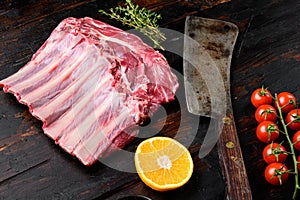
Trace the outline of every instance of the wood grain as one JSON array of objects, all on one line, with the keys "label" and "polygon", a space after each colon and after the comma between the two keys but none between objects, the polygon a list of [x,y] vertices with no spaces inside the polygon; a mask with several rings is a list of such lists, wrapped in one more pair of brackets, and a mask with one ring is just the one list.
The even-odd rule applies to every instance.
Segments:
[{"label": "wood grain", "polygon": [[232,113],[227,113],[226,117],[218,119],[219,126],[221,130],[221,134],[218,143],[218,151],[222,168],[226,178],[227,188],[227,198],[229,199],[252,200],[252,194],[244,162],[243,155],[241,149],[239,140],[236,136],[237,132],[234,118]]},{"label": "wood grain", "polygon": [[[256,124],[253,114],[255,110],[251,105],[249,99],[252,91],[263,84],[273,92],[277,92],[289,90],[299,97],[300,86],[298,82],[299,77],[300,39],[300,5],[298,1],[288,0],[265,0],[261,1],[243,0],[235,0],[203,9],[203,1],[191,1],[161,0],[149,1],[145,0],[140,3],[162,14],[163,18],[159,23],[162,27],[183,32],[185,16],[190,15],[221,19],[233,22],[239,26],[240,33],[232,61],[231,82],[231,90],[235,123],[254,199],[264,199],[268,200],[279,199],[285,200],[291,198],[293,187],[293,180],[282,187],[274,187],[267,184],[263,177],[263,172],[266,165],[260,155],[265,145],[256,140],[255,133]],[[75,159],[64,152],[42,133],[40,121],[28,117],[27,108],[19,104],[12,95],[7,95],[0,91],[0,199],[43,199],[47,197],[51,199],[116,199],[127,194],[143,194],[156,199],[224,199],[225,183],[218,160],[217,148],[206,158],[199,160],[196,155],[211,119],[201,118],[198,129],[197,136],[189,149],[193,152],[196,170],[191,180],[184,188],[168,193],[156,193],[145,186],[135,174],[126,173],[113,170],[100,163],[90,167],[84,167]],[[28,1],[18,0],[2,0],[0,4],[0,79],[7,77],[15,72],[28,62],[33,53],[39,48],[59,22],[63,19],[70,16],[79,17],[88,16],[105,21],[126,30],[122,25],[99,15],[97,10],[109,8],[123,2],[115,0],[110,1],[56,0],[32,0]],[[168,52],[164,52],[170,64],[178,71],[182,70],[182,59]],[[160,134],[173,135],[171,129],[177,127],[169,121]],[[139,142],[135,142],[127,150],[133,150]],[[192,129],[186,124],[185,131]],[[169,120],[176,119],[174,114]],[[187,119],[194,119],[188,115]],[[158,123],[154,126],[160,127]]]}]

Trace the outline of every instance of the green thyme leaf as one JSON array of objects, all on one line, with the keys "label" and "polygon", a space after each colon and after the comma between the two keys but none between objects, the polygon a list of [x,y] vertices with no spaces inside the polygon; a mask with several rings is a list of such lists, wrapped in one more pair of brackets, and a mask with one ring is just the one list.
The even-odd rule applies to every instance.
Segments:
[{"label": "green thyme leaf", "polygon": [[160,18],[161,20],[161,15],[154,12],[145,8],[139,8],[139,6],[132,3],[131,0],[126,0],[125,6],[124,7],[118,6],[114,8],[109,9],[109,13],[103,10],[99,10],[99,14],[100,13],[118,21],[119,21],[124,25],[126,25],[135,29],[139,31],[149,38],[149,39],[153,41],[154,45],[155,48],[159,48],[163,50],[165,49],[161,46],[161,42],[165,41],[165,36],[159,29],[159,25],[158,27],[157,22]]}]

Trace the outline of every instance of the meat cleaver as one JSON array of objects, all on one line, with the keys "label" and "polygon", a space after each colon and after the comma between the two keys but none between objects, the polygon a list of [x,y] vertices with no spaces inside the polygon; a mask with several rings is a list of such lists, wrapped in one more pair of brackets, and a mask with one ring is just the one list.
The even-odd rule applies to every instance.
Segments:
[{"label": "meat cleaver", "polygon": [[226,181],[227,189],[226,198],[233,200],[243,200],[252,199],[251,191],[248,180],[241,150],[235,125],[231,101],[230,88],[230,68],[233,51],[239,31],[237,26],[231,23],[220,20],[204,18],[193,16],[187,16],[185,24],[185,31],[183,57],[184,59],[183,67],[185,91],[188,110],[192,114],[210,117],[212,119],[206,135],[199,151],[199,157],[203,159],[213,148],[217,144],[221,164]]}]

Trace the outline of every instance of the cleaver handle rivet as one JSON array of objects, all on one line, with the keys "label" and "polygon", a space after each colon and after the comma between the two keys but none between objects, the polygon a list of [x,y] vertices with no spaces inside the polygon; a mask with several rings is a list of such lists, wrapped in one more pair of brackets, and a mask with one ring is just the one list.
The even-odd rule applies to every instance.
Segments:
[{"label": "cleaver handle rivet", "polygon": [[235,156],[230,156],[231,159],[236,162],[237,160],[238,162],[239,158]]},{"label": "cleaver handle rivet", "polygon": [[230,117],[225,117],[222,119],[223,123],[223,124],[228,125],[230,125],[232,123],[232,119],[231,121]]},{"label": "cleaver handle rivet", "polygon": [[226,143],[226,147],[230,149],[235,147],[234,143],[231,141],[230,141]]}]

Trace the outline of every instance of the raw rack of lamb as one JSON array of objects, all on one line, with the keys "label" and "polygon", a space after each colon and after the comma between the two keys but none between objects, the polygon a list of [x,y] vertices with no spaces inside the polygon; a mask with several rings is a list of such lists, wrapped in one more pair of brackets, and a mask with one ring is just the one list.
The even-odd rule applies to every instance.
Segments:
[{"label": "raw rack of lamb", "polygon": [[62,21],[54,30],[49,37],[27,64],[14,74],[0,81],[4,91],[14,94],[19,102],[28,106],[32,115],[42,121],[44,133],[51,138],[66,151],[75,156],[85,165],[93,165],[99,158],[107,156],[118,148],[122,148],[131,141],[138,133],[138,125],[143,122],[146,118],[151,117],[161,103],[172,101],[178,86],[177,77],[172,73],[171,69],[163,55],[153,49],[136,36],[102,22],[87,17],[78,19],[70,17]]}]

